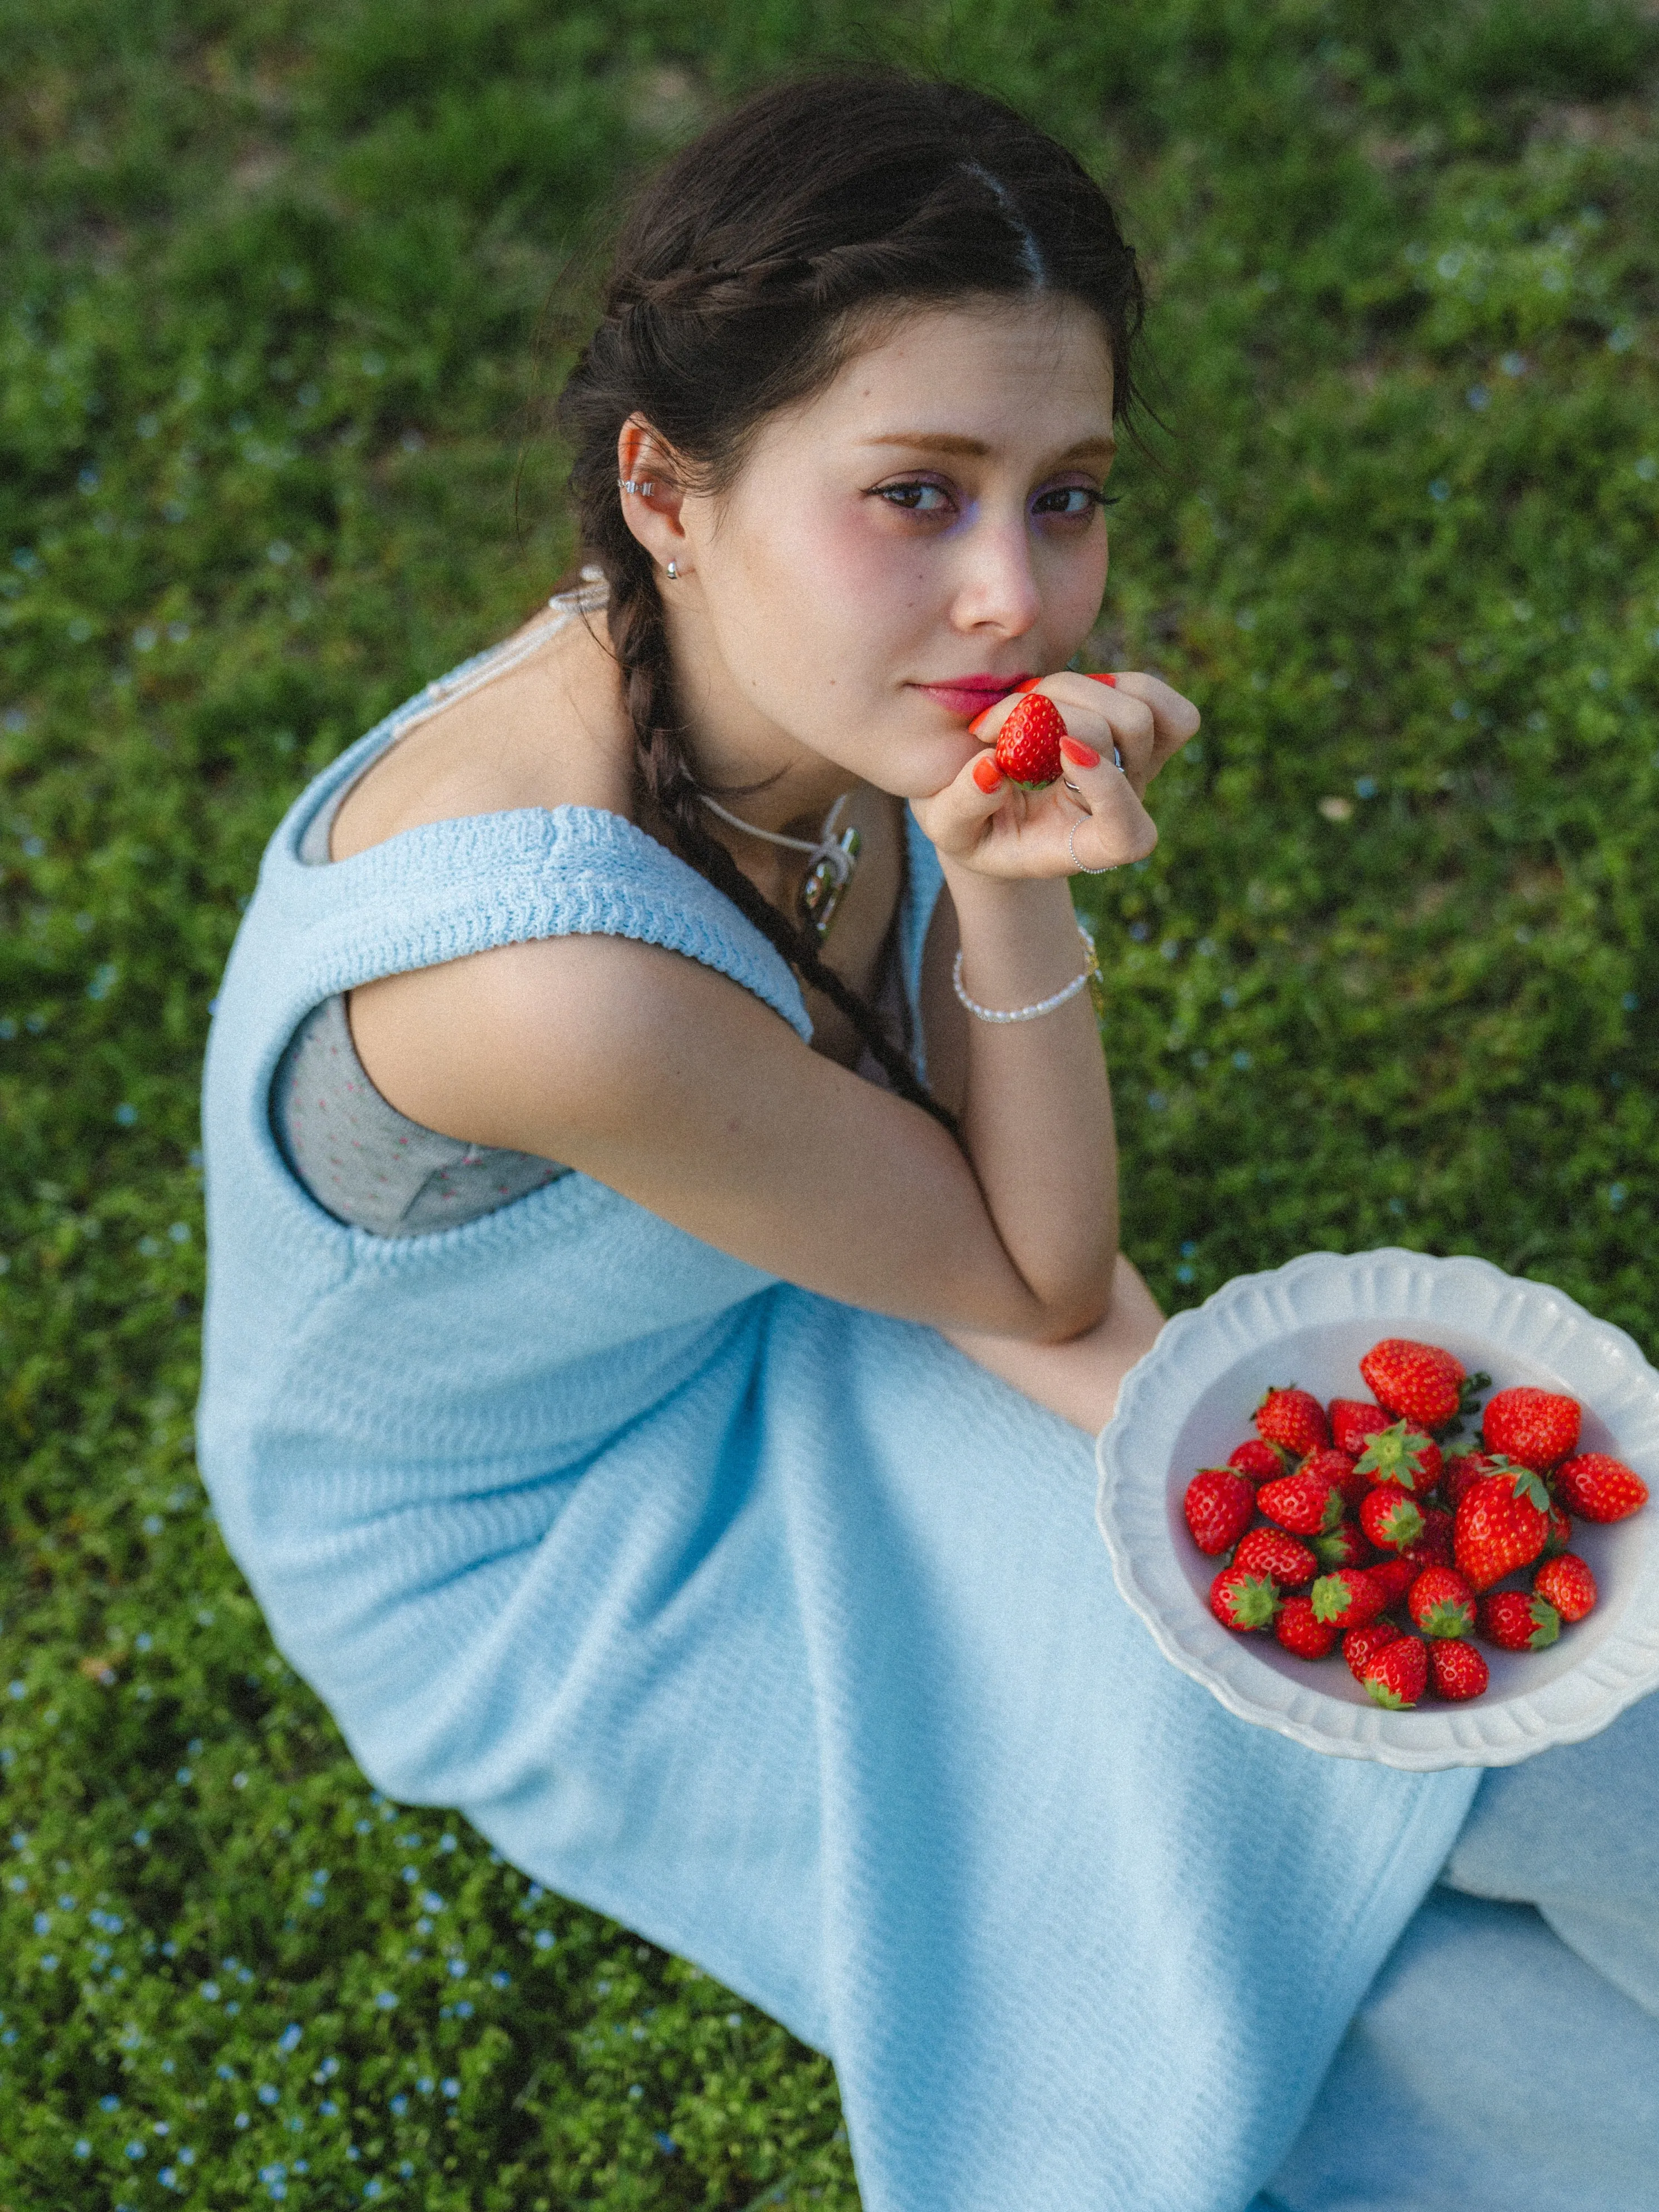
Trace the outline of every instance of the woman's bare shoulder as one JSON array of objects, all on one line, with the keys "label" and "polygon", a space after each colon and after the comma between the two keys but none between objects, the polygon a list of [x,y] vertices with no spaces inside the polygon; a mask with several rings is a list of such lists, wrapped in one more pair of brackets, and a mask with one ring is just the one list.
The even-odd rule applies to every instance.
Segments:
[{"label": "woman's bare shoulder", "polygon": [[552,623],[541,616],[504,644],[530,643],[539,628],[549,630],[546,644],[515,662],[504,653],[502,671],[423,717],[374,762],[345,796],[331,827],[330,857],[337,862],[428,822],[528,808],[580,804],[626,814],[632,809],[632,743],[600,611]]}]

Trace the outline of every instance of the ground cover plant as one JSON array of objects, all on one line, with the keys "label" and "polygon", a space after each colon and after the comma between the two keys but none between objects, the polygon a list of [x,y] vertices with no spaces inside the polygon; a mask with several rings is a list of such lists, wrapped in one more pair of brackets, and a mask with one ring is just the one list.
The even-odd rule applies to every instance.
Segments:
[{"label": "ground cover plant", "polygon": [[830,2067],[703,1976],[525,1881],[450,1815],[379,1802],[270,1639],[218,1540],[190,1458],[202,1267],[196,1083],[214,988],[265,837],[306,777],[393,702],[530,611],[570,558],[557,467],[530,408],[579,330],[602,212],[620,181],[751,83],[818,57],[887,55],[975,78],[1058,130],[1112,185],[1150,264],[1158,433],[1125,463],[1098,663],[1159,666],[1199,700],[1206,728],[1160,788],[1158,854],[1087,891],[1106,967],[1129,1249],[1174,1305],[1310,1247],[1468,1250],[1554,1282],[1654,1348],[1659,757],[1659,191],[1653,14],[1606,0],[1123,0],[836,4],[836,0],[614,0],[604,11],[525,0],[0,0],[0,2205],[146,2211],[173,2203],[638,2209],[856,2203]]}]

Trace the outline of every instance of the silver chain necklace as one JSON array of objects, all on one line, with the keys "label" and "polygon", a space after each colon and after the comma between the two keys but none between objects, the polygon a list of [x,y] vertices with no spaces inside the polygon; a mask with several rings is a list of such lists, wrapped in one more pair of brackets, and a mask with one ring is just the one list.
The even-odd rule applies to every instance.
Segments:
[{"label": "silver chain necklace", "polygon": [[820,942],[824,941],[852,880],[862,847],[861,833],[852,825],[836,836],[835,825],[847,799],[845,793],[832,806],[816,840],[806,840],[764,829],[736,817],[704,793],[697,793],[702,803],[720,820],[751,836],[779,847],[807,854],[811,860],[796,899],[803,922],[814,929]]}]

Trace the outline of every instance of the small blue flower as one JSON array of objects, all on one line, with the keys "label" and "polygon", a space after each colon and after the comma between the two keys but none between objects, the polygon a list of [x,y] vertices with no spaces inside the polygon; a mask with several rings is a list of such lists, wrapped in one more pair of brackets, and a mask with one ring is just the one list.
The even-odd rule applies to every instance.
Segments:
[{"label": "small blue flower", "polygon": [[445,2098],[452,2100],[459,2097],[461,2086],[459,2077],[445,2077],[441,2085],[441,2094]]},{"label": "small blue flower", "polygon": [[395,2008],[399,2002],[396,1994],[389,1990],[381,1990],[376,1993],[374,2002],[377,2008],[386,2011]]},{"label": "small blue flower", "polygon": [[498,1969],[491,1973],[489,1977],[491,1986],[498,1990],[503,1990],[510,1986],[511,1977],[506,1972]]},{"label": "small blue flower", "polygon": [[73,2146],[73,2154],[79,2160],[85,2160],[90,2156],[92,2147],[89,2140],[82,2136],[76,2140]]},{"label": "small blue flower", "polygon": [[432,1891],[428,1891],[422,1893],[421,1902],[425,1911],[429,1913],[440,1913],[445,1909],[445,1901],[441,1896]]},{"label": "small blue flower", "polygon": [[209,1979],[200,1984],[198,1994],[207,2002],[213,2002],[217,2001],[221,1994],[219,1984]]},{"label": "small blue flower", "polygon": [[653,2136],[653,2143],[664,2156],[678,2155],[678,2147],[675,2140],[667,2134],[659,2131]]},{"label": "small blue flower", "polygon": [[267,2106],[274,2106],[279,2101],[280,2094],[279,2089],[273,2084],[260,2084],[257,2088],[256,2094],[259,2102]]},{"label": "small blue flower", "polygon": [[106,2094],[99,2099],[99,2108],[106,2114],[113,2113],[120,2109],[120,2100],[112,2094]]},{"label": "small blue flower", "polygon": [[1234,1068],[1241,1072],[1248,1071],[1253,1065],[1253,1055],[1247,1050],[1242,1048],[1235,1051],[1231,1056],[1231,1063]]},{"label": "small blue flower", "polygon": [[468,1971],[467,1962],[464,1960],[452,1958],[447,1963],[447,1972],[451,1978],[464,1978]]},{"label": "small blue flower", "polygon": [[277,2049],[284,2054],[290,2053],[298,2047],[302,2037],[302,2029],[298,2023],[289,2023],[277,2040]]},{"label": "small blue flower", "polygon": [[128,2142],[125,2147],[125,2154],[131,2160],[136,2161],[143,2160],[147,2154],[147,2147],[141,2142],[135,2140]]},{"label": "small blue flower", "polygon": [[465,2020],[473,2016],[474,2008],[472,2002],[467,1998],[458,2002],[453,2008],[455,2016]]},{"label": "small blue flower", "polygon": [[389,2109],[394,2117],[400,2118],[405,2115],[408,2110],[409,2100],[406,2094],[398,2093],[389,2101]]},{"label": "small blue flower", "polygon": [[1449,500],[1452,489],[1444,478],[1437,478],[1431,482],[1429,488],[1429,495],[1437,503],[1443,503]]},{"label": "small blue flower", "polygon": [[534,1939],[534,1946],[538,1950],[545,1951],[552,1949],[556,1944],[556,1938],[552,1931],[544,1928],[536,1932]]}]

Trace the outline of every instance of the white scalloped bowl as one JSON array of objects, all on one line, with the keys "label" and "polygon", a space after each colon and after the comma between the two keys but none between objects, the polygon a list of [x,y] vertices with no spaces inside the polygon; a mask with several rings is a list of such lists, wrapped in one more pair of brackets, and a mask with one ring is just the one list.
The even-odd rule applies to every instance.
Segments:
[{"label": "white scalloped bowl", "polygon": [[[1387,1249],[1358,1255],[1309,1254],[1275,1271],[1235,1279],[1196,1310],[1176,1316],[1124,1381],[1115,1415],[1097,1439],[1097,1515],[1119,1589],[1170,1660],[1242,1719],[1277,1730],[1319,1752],[1417,1770],[1502,1765],[1595,1734],[1659,1683],[1659,1377],[1632,1339],[1549,1285],[1510,1277],[1484,1261]],[[1217,1568],[1194,1547],[1182,1514],[1185,1486],[1198,1467],[1220,1462],[1251,1430],[1251,1413],[1268,1387],[1297,1383],[1321,1397],[1368,1397],[1357,1363],[1376,1340],[1394,1334],[1434,1341],[1500,1388],[1525,1383],[1566,1391],[1584,1407],[1582,1449],[1611,1452],[1638,1469],[1655,1493],[1655,1504],[1628,1520],[1603,1528],[1577,1522],[1573,1545],[1597,1577],[1598,1607],[1543,1654],[1504,1655],[1486,1647],[1492,1686],[1480,1699],[1391,1713],[1371,1704],[1339,1657],[1311,1665],[1285,1652],[1270,1636],[1231,1634],[1209,1613],[1206,1595]]]}]

